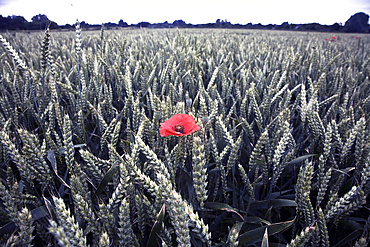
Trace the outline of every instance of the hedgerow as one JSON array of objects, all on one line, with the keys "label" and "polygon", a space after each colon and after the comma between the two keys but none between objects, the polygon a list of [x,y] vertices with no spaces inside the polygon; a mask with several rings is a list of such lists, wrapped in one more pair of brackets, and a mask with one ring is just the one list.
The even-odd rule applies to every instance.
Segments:
[{"label": "hedgerow", "polygon": [[[369,137],[370,89],[370,40],[368,35],[353,37],[348,34],[339,34],[332,40],[328,34],[253,30],[131,29],[95,32],[83,31],[76,23],[76,32],[4,33],[0,37],[3,46],[0,50],[0,163],[0,224],[1,242],[6,246],[245,246],[253,245],[326,246],[367,246],[369,239],[370,141]],[[178,113],[190,115],[200,128],[180,136],[161,136],[159,130],[163,122]]]}]

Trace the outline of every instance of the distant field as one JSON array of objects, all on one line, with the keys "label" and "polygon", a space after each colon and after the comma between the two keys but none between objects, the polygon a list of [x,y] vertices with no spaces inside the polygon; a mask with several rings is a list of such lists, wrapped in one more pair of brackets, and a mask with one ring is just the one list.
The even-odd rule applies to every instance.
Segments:
[{"label": "distant field", "polygon": [[357,34],[215,29],[140,29],[85,31],[77,27],[76,32],[10,32],[1,34],[0,71],[0,243],[10,246],[251,246],[368,246],[370,226],[369,200],[370,184],[370,35]]}]

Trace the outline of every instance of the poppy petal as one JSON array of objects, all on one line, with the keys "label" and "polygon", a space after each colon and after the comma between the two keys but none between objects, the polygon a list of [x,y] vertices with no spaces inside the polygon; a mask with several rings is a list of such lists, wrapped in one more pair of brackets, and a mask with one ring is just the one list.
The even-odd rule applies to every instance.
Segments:
[{"label": "poppy petal", "polygon": [[[170,135],[177,136],[181,136],[188,135],[196,131],[200,130],[199,126],[195,124],[195,121],[193,117],[187,114],[175,114],[170,118],[164,121],[164,122],[160,124],[160,135],[163,137]],[[175,126],[178,125],[182,125],[184,128],[182,133],[180,132],[175,131]]]},{"label": "poppy petal", "polygon": [[176,132],[170,129],[164,128],[162,128],[161,127],[160,132],[161,137],[165,137],[171,135],[177,136],[180,135]]}]

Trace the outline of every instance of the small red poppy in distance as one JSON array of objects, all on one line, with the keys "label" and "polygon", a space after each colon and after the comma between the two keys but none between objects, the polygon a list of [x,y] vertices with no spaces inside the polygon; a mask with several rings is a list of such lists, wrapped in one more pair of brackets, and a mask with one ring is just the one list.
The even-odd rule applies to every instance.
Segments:
[{"label": "small red poppy in distance", "polygon": [[160,133],[161,137],[165,137],[170,135],[175,136],[183,136],[188,135],[196,131],[200,130],[199,126],[195,124],[195,121],[193,117],[187,114],[175,114],[170,118],[166,120],[162,123],[160,125]]}]

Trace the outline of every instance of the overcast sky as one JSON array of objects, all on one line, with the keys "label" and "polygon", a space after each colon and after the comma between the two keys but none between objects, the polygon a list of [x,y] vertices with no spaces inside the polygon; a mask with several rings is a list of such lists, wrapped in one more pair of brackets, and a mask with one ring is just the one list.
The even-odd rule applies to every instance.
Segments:
[{"label": "overcast sky", "polygon": [[153,23],[161,23],[167,21],[171,23],[175,20],[182,20],[191,24],[214,23],[217,19],[226,20],[234,24],[238,23],[243,24],[251,23],[272,24],[279,24],[286,22],[298,24],[315,22],[330,25],[336,22],[344,24],[353,14],[359,12],[370,14],[370,0],[255,0],[151,0],[58,0],[0,0],[0,14],[5,17],[9,15],[20,15],[31,21],[32,17],[38,14],[45,14],[51,20],[60,25],[75,23],[77,18],[90,24],[98,24],[110,22],[117,23],[121,19],[129,24],[136,24],[142,21]]}]

